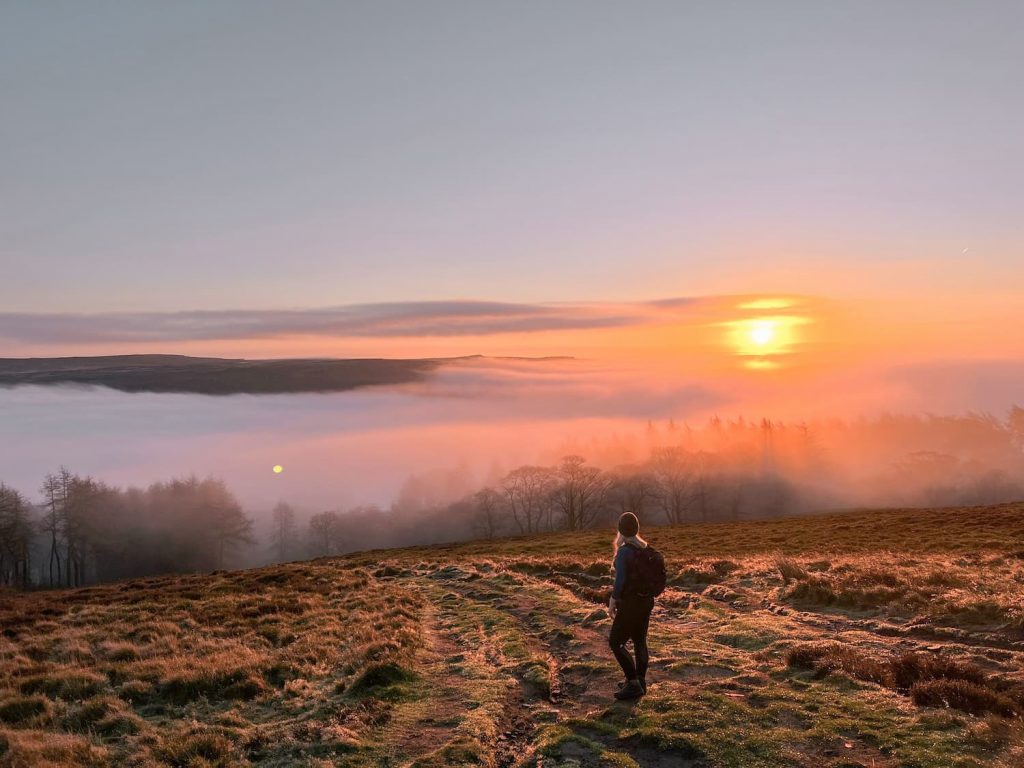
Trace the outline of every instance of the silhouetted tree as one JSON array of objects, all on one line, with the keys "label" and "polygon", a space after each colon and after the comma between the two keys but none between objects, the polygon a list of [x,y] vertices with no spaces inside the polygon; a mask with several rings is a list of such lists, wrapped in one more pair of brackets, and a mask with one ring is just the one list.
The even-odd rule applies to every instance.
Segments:
[{"label": "silhouetted tree", "polygon": [[25,588],[29,586],[31,563],[31,546],[33,533],[28,503],[20,493],[4,484],[0,484],[0,584],[15,585]]},{"label": "silhouetted tree", "polygon": [[494,539],[503,527],[503,517],[505,501],[502,495],[492,488],[484,488],[473,495],[472,500],[474,511],[473,521],[474,531],[482,538],[489,540]]},{"label": "silhouetted tree", "polygon": [[645,520],[648,509],[658,500],[658,482],[648,468],[635,465],[622,465],[612,470],[609,491],[609,497],[614,507],[619,514],[630,511],[636,514],[641,520]]},{"label": "silhouetted tree", "polygon": [[252,534],[253,522],[243,511],[239,503],[222,481],[214,478],[199,479],[195,476],[152,485],[143,495],[143,517],[146,530],[141,533],[147,542],[156,536],[161,538],[159,546],[150,550],[152,559],[161,564],[160,570],[172,572],[206,570],[226,567],[228,557],[254,542]]},{"label": "silhouetted tree", "polygon": [[606,500],[609,484],[604,474],[598,468],[587,466],[582,456],[572,455],[564,457],[555,471],[552,492],[553,503],[561,518],[564,527],[569,530],[580,530],[589,527],[603,507]]},{"label": "silhouetted tree", "polygon": [[[630,509],[643,517],[657,511],[670,523],[768,517],[852,504],[963,505],[1024,499],[1024,409],[1016,406],[1002,420],[983,413],[952,416],[907,415],[792,424],[758,419],[712,420],[696,430],[682,423],[621,439],[617,434],[592,446],[601,463],[589,464],[580,456],[567,456],[555,467],[524,465],[499,478],[496,470],[484,490],[472,494],[467,467],[430,471],[412,476],[391,508],[359,507],[316,515],[309,523],[309,551],[330,556],[349,548],[366,549],[497,536],[502,530],[535,533],[559,525],[573,529],[588,527],[605,514]],[[241,548],[252,540],[252,522],[221,481],[178,478],[141,488],[116,489],[63,468],[45,477],[37,509],[7,486],[0,486],[0,583],[67,585],[161,573],[201,571],[240,563]],[[277,510],[270,534],[278,560],[296,556],[293,515]],[[642,463],[631,463],[637,447],[650,454]]]},{"label": "silhouetted tree", "polygon": [[271,544],[276,554],[276,558],[280,563],[288,560],[290,555],[294,552],[297,541],[296,513],[291,506],[282,501],[274,507],[271,517]]},{"label": "silhouetted tree", "polygon": [[311,516],[309,523],[309,529],[311,541],[315,553],[320,556],[324,556],[336,553],[340,544],[339,517],[338,512],[329,510]]},{"label": "silhouetted tree", "polygon": [[240,505],[222,481],[210,479],[203,482],[205,492],[202,499],[204,510],[208,515],[211,531],[215,545],[217,568],[224,568],[226,554],[244,545],[254,544],[254,538],[252,534],[253,522],[243,511]]},{"label": "silhouetted tree", "polygon": [[511,471],[502,481],[502,488],[512,516],[521,534],[529,534],[541,531],[543,520],[549,515],[551,507],[551,493],[553,485],[553,474],[549,468],[538,466],[523,466]]},{"label": "silhouetted tree", "polygon": [[65,547],[66,586],[81,586],[88,578],[87,572],[94,558],[96,545],[99,539],[117,534],[115,526],[105,525],[104,516],[111,508],[108,497],[114,493],[111,489],[89,477],[67,474],[63,515],[63,531]]},{"label": "silhouetted tree", "polygon": [[[62,581],[62,564],[60,547],[63,531],[65,510],[70,482],[70,473],[65,467],[61,467],[57,474],[51,473],[45,477],[41,490],[45,512],[42,522],[42,527],[49,537],[49,583],[52,587]],[[54,568],[56,564],[56,582],[54,578]]]},{"label": "silhouetted tree", "polygon": [[657,483],[657,501],[668,523],[674,525],[686,522],[687,514],[693,503],[693,489],[692,474],[687,453],[679,448],[663,448],[654,450],[650,463],[651,470]]}]

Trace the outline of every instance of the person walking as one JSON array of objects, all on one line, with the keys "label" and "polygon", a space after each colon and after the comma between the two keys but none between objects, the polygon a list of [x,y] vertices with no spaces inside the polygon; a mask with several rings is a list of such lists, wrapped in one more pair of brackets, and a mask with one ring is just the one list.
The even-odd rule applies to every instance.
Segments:
[{"label": "person walking", "polygon": [[[647,692],[647,673],[649,661],[647,638],[650,618],[656,597],[664,590],[666,577],[663,557],[639,535],[639,519],[631,512],[626,512],[619,517],[614,545],[614,584],[608,608],[612,623],[609,639],[609,645],[625,676],[625,680],[614,695],[616,699],[627,700],[639,698]],[[633,645],[633,656],[625,647],[631,640]]]}]

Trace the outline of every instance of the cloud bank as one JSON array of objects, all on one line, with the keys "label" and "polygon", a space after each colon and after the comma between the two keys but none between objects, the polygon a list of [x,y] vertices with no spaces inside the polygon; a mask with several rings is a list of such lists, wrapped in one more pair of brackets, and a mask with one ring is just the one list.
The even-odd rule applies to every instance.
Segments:
[{"label": "cloud bank", "polygon": [[697,299],[679,298],[641,303],[553,304],[476,301],[435,301],[376,303],[313,309],[281,310],[242,310],[81,314],[71,313],[0,313],[0,339],[26,344],[165,342],[268,338],[301,335],[329,337],[449,337],[570,330],[589,330],[637,325],[682,310],[696,303]]}]

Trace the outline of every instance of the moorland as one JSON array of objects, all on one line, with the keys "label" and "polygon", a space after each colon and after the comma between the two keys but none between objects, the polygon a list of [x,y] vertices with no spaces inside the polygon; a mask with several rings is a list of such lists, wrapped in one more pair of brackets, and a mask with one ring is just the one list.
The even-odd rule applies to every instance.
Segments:
[{"label": "moorland", "polygon": [[632,766],[864,768],[1024,765],[1024,609],[1024,503],[970,508],[861,511],[763,521],[652,528],[648,537],[667,557],[670,585],[655,609],[650,690],[638,703],[613,702],[618,674],[607,648],[610,534],[592,531],[360,553],[248,570],[145,578],[77,589],[0,593],[0,765],[274,766]]}]

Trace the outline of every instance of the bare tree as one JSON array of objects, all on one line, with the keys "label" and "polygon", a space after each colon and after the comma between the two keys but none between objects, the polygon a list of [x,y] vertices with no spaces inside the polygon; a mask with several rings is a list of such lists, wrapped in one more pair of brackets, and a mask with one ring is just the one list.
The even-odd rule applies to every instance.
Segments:
[{"label": "bare tree", "polygon": [[652,454],[650,466],[658,488],[657,502],[669,524],[679,524],[685,522],[693,502],[694,494],[692,472],[689,462],[689,456],[683,449],[675,447],[656,449]]},{"label": "bare tree", "polygon": [[565,528],[572,531],[581,530],[590,526],[604,505],[609,486],[606,476],[598,468],[587,466],[584,458],[577,455],[571,455],[563,458],[561,463],[555,471],[555,482],[552,489],[552,498],[555,508],[559,513]]},{"label": "bare tree", "polygon": [[309,523],[309,532],[314,551],[319,556],[335,554],[340,544],[340,520],[337,512],[329,510],[311,516]]},{"label": "bare tree", "polygon": [[290,554],[294,551],[297,538],[296,514],[291,506],[282,501],[275,506],[272,512],[271,544],[275,551],[277,560],[282,563],[288,560]]},{"label": "bare tree", "polygon": [[632,512],[644,521],[648,509],[658,501],[658,482],[652,473],[646,468],[634,465],[623,465],[613,469],[609,492],[610,498],[615,508],[619,513]]},{"label": "bare tree", "polygon": [[540,531],[544,520],[551,510],[550,497],[553,481],[551,469],[538,466],[522,466],[510,472],[502,481],[502,490],[508,502],[509,509],[520,533],[529,534]]},{"label": "bare tree", "polygon": [[494,539],[503,527],[503,515],[505,504],[503,496],[493,488],[484,488],[476,493],[472,498],[474,509],[473,525],[475,532],[483,538],[490,540]]}]

